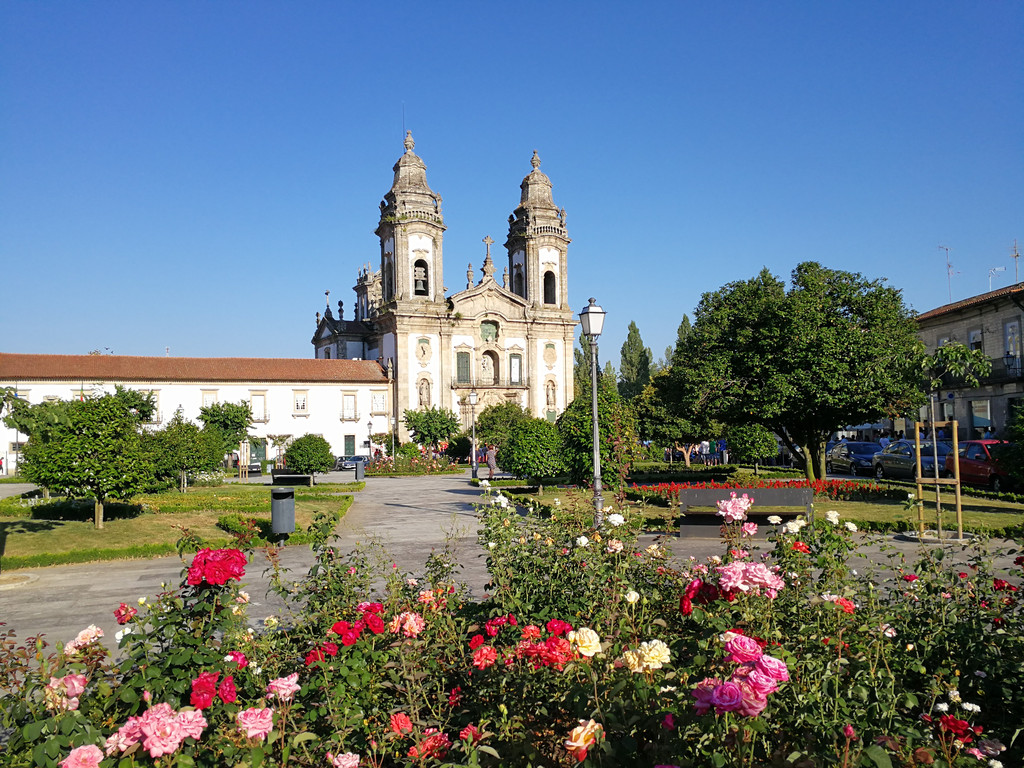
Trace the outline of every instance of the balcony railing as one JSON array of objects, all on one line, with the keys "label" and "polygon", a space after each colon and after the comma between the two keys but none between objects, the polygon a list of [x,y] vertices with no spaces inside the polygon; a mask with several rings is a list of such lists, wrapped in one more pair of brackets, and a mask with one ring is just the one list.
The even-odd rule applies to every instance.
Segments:
[{"label": "balcony railing", "polygon": [[267,423],[270,419],[269,415],[269,411],[266,410],[262,413],[254,414],[253,419],[252,419],[254,423]]},{"label": "balcony railing", "polygon": [[341,421],[360,421],[361,415],[358,410],[352,410],[344,409],[339,413],[339,417]]},{"label": "balcony railing", "polygon": [[495,389],[500,388],[504,389],[513,388],[525,389],[529,387],[528,378],[522,377],[515,381],[505,378],[499,378],[487,383],[479,381],[462,381],[457,378],[453,378],[451,385],[451,389]]}]

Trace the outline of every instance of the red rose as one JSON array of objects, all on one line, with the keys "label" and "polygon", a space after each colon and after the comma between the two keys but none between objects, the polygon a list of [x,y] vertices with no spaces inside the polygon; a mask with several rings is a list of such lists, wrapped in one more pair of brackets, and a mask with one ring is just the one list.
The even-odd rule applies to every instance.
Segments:
[{"label": "red rose", "polygon": [[214,697],[217,691],[217,681],[219,677],[219,673],[215,672],[203,672],[197,678],[192,681],[192,687],[190,699],[192,706],[200,710],[211,706]]},{"label": "red rose", "polygon": [[237,549],[223,549],[213,550],[205,548],[198,551],[189,568],[186,581],[190,585],[195,586],[205,582],[210,585],[222,585],[231,579],[241,579],[244,575],[244,567],[246,563],[245,555]]},{"label": "red rose", "polygon": [[376,614],[369,612],[364,613],[363,620],[367,628],[375,634],[379,634],[385,630],[385,622]]},{"label": "red rose", "polygon": [[138,613],[137,609],[122,602],[114,612],[115,619],[119,625],[125,624],[133,618]]},{"label": "red rose", "polygon": [[914,574],[906,574],[902,577],[905,582],[912,582],[918,580],[918,576]]},{"label": "red rose", "polygon": [[473,636],[469,642],[469,646],[472,651],[481,646],[485,641],[484,635],[478,634]]},{"label": "red rose", "polygon": [[218,688],[218,694],[222,701],[227,704],[234,703],[237,699],[237,695],[236,688],[234,683],[233,676],[228,675],[223,680]]},{"label": "red rose", "polygon": [[792,545],[792,550],[806,554],[810,553],[810,549],[808,545],[801,541],[795,541]]}]

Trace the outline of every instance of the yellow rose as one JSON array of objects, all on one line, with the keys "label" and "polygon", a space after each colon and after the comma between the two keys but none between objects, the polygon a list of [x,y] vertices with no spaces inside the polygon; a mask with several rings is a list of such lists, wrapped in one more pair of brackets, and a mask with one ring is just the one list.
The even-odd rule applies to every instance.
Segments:
[{"label": "yellow rose", "polygon": [[638,652],[631,650],[624,651],[624,661],[631,672],[638,673],[645,671],[643,662]]},{"label": "yellow rose", "polygon": [[587,657],[592,657],[601,651],[601,642],[597,633],[593,630],[589,628],[583,627],[568,634],[567,637],[571,643],[573,643],[580,654]]},{"label": "yellow rose", "polygon": [[580,725],[572,730],[569,737],[565,743],[566,748],[573,757],[579,762],[585,760],[589,749],[594,746],[603,733],[602,726],[592,719],[588,721],[580,720]]},{"label": "yellow rose", "polygon": [[670,650],[666,644],[659,640],[652,640],[647,642],[641,643],[639,650],[643,663],[647,670],[659,669],[665,664],[669,663],[671,659],[671,654]]}]

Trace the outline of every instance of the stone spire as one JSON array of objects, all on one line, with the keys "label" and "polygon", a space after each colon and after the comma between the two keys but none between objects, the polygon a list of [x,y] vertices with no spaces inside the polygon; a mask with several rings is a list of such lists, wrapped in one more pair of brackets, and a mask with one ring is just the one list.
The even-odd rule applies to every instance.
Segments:
[{"label": "stone spire", "polygon": [[541,161],[538,153],[535,149],[531,160],[532,172],[526,176],[521,184],[521,206],[533,209],[542,208],[556,210],[552,197],[552,184],[548,176],[540,170]]}]

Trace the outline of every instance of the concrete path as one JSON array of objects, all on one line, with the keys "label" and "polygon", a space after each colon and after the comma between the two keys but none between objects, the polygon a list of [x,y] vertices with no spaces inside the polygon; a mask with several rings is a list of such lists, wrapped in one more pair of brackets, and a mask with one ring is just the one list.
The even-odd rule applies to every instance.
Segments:
[{"label": "concrete path", "polygon": [[[336,546],[344,551],[373,538],[385,546],[401,570],[419,574],[431,549],[444,547],[446,532],[454,531],[459,561],[464,567],[457,576],[479,594],[487,580],[482,549],[476,543],[476,516],[471,503],[480,496],[480,491],[470,486],[468,473],[464,476],[396,478],[367,478],[365,490],[354,494],[354,502],[338,526]],[[112,647],[114,634],[118,629],[112,613],[121,601],[131,602],[163,592],[162,584],[179,585],[184,563],[176,557],[94,563],[19,570],[0,575],[0,620],[21,639],[43,632],[50,643],[70,640],[84,627],[94,623],[103,629]],[[266,561],[259,555],[246,567],[245,588],[251,596],[250,616],[256,619],[285,610],[277,596],[266,596],[268,579],[263,576]],[[294,581],[304,576],[314,559],[307,546],[285,547],[281,559]],[[351,471],[326,480],[351,481]]]},{"label": "concrete path", "polygon": [[[442,548],[450,531],[461,569],[455,576],[479,596],[487,580],[483,548],[476,543],[477,518],[472,503],[480,497],[480,491],[470,485],[468,471],[463,475],[403,478],[367,478],[365,491],[354,494],[355,501],[336,529],[336,545],[344,551],[373,539],[380,541],[403,572],[420,573],[431,550]],[[50,642],[71,640],[81,628],[93,623],[103,628],[112,646],[117,626],[111,613],[120,601],[131,602],[163,592],[162,583],[177,586],[182,578],[182,563],[176,556],[151,559],[85,564],[21,570],[0,575],[0,619],[22,639],[42,632]],[[903,554],[911,563],[923,546],[900,536],[866,536],[852,567],[864,570],[886,568],[891,554]],[[691,557],[700,560],[723,552],[716,525],[710,520],[702,537],[679,538],[676,533],[657,539],[668,548],[672,565],[680,567]],[[262,575],[266,563],[260,555],[247,567],[245,586],[251,597],[250,617],[257,621],[268,615],[281,615],[287,608],[276,596],[266,596],[268,580]],[[281,559],[294,581],[302,577],[314,560],[307,546],[285,547]],[[1018,548],[1010,542],[1004,543],[1008,553],[996,559],[997,568],[1018,582],[1021,571],[1011,563]],[[961,543],[949,542],[941,545],[948,550],[951,569],[967,561],[970,554]],[[340,482],[351,481],[353,472],[341,472],[324,479]],[[767,548],[767,541],[761,536],[751,548],[758,551]],[[655,540],[655,536],[643,536],[643,546]]]}]

